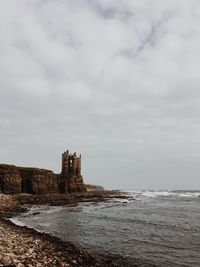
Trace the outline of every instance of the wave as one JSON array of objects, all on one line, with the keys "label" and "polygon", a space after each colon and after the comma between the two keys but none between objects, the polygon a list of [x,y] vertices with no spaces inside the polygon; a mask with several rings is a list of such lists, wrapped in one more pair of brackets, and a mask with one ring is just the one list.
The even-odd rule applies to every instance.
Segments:
[{"label": "wave", "polygon": [[159,191],[150,191],[146,190],[148,191],[127,191],[129,195],[131,195],[137,197],[145,197],[149,198],[162,197],[174,197],[191,198],[199,198],[200,196],[200,192],[198,191],[184,191],[186,190],[180,191],[182,190],[176,191],[171,191],[167,190]]},{"label": "wave", "polygon": [[25,225],[26,227],[26,223],[25,222],[21,222],[23,221],[17,218],[9,218],[9,219],[13,224],[24,227]]}]

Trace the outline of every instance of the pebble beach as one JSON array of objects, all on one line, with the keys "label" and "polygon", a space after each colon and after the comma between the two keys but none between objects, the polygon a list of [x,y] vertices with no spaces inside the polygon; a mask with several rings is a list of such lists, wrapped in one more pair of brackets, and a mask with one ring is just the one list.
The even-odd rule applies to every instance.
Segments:
[{"label": "pebble beach", "polygon": [[85,201],[93,199],[95,201],[99,201],[104,199],[104,197],[113,197],[108,193],[90,193],[83,196],[77,195],[79,196],[36,196],[24,195],[14,196],[1,194],[0,197],[0,266],[21,267],[29,267],[34,266],[38,267],[47,266],[80,266],[103,266],[129,266],[128,263],[123,263],[119,257],[98,255],[85,250],[80,249],[69,242],[64,242],[57,238],[44,233],[40,233],[35,230],[13,224],[8,218],[17,213],[25,211],[32,203],[46,203],[55,202],[61,205],[81,201]]}]

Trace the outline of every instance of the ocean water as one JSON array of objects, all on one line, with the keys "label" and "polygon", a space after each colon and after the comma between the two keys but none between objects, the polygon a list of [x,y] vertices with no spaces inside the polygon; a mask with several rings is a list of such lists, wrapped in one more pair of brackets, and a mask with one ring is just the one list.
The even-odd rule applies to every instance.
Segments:
[{"label": "ocean water", "polygon": [[82,203],[77,206],[67,207],[37,206],[32,207],[28,213],[23,214],[11,219],[14,223],[31,227],[43,232],[49,233],[64,240],[70,241],[79,246],[103,254],[116,254],[130,261],[152,263],[158,266],[200,266],[200,192],[192,191],[129,191],[127,199],[114,199],[101,203]]}]

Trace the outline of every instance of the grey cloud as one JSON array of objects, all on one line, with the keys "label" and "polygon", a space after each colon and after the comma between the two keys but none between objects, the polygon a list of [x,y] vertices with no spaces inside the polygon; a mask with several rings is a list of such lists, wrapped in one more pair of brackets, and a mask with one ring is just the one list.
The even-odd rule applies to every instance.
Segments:
[{"label": "grey cloud", "polygon": [[200,99],[199,88],[200,80],[198,71],[199,67],[199,51],[200,35],[197,26],[200,21],[199,4],[198,0],[184,1],[176,0],[172,2],[155,0],[150,2],[145,0],[139,1],[124,0],[66,1],[62,0],[40,1],[7,1],[0,2],[0,122],[0,161],[14,164],[46,167],[60,172],[60,153],[66,148],[83,153],[83,173],[89,183],[102,184],[111,188],[196,188],[200,186],[198,164],[200,143],[199,138],[200,126],[199,115]]},{"label": "grey cloud", "polygon": [[111,4],[105,5],[103,2],[99,1],[95,1],[87,0],[87,1],[92,8],[93,8],[97,14],[105,19],[114,19],[123,20],[123,22],[126,22],[130,17],[134,16],[133,10],[126,8],[126,6],[122,5],[115,5]]}]

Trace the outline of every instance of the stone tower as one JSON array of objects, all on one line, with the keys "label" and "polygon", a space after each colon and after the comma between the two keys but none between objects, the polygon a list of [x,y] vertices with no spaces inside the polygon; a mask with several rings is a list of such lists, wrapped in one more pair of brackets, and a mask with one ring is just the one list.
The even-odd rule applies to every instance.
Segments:
[{"label": "stone tower", "polygon": [[70,176],[80,176],[81,174],[81,155],[77,156],[76,153],[76,152],[73,154],[69,154],[69,150],[68,150],[62,153],[62,176],[66,178]]},{"label": "stone tower", "polygon": [[76,172],[77,176],[81,175],[81,153],[77,159],[77,165]]},{"label": "stone tower", "polygon": [[68,150],[62,153],[62,167],[60,183],[60,192],[64,193],[67,192],[75,192],[86,191],[86,188],[84,184],[83,183],[83,178],[81,174],[81,155],[77,156],[76,152],[72,154],[69,153],[69,150]]},{"label": "stone tower", "polygon": [[62,175],[63,177],[67,177],[67,176],[69,172],[69,166],[70,168],[69,161],[69,150],[68,150],[62,153]]}]

